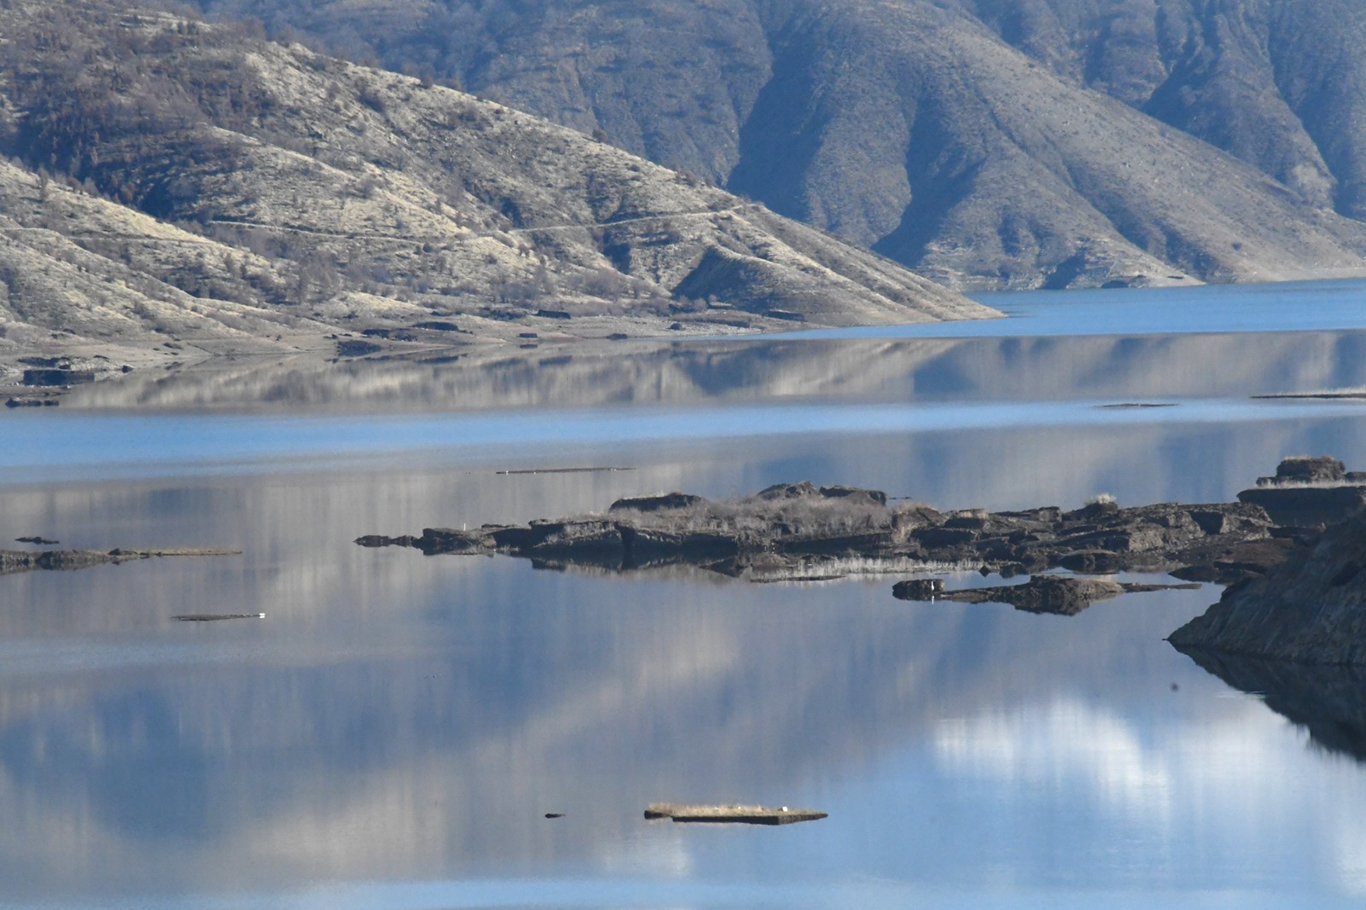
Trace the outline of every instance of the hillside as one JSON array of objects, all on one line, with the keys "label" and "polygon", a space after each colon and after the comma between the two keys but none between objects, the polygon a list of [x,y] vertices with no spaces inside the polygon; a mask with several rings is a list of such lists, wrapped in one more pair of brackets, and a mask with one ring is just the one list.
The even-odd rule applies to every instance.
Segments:
[{"label": "hillside", "polygon": [[0,353],[85,355],[87,369],[193,359],[212,354],[332,346],[333,336],[368,336],[368,343],[444,343],[499,339],[747,331],[781,326],[923,321],[993,315],[990,311],[874,255],[696,180],[512,109],[423,81],[326,58],[301,47],[268,42],[244,28],[215,26],[104,0],[51,4],[11,0],[0,12],[0,163]]},{"label": "hillside", "polygon": [[358,57],[445,80],[552,119],[683,171],[695,173],[958,288],[1053,287],[1326,277],[1366,272],[1366,135],[1359,127],[1366,98],[1366,6],[1346,0],[893,0],[710,0],[682,5],[656,0],[553,0],[538,4],[420,0],[199,0],[212,13],[257,17],[272,29],[294,29]]}]

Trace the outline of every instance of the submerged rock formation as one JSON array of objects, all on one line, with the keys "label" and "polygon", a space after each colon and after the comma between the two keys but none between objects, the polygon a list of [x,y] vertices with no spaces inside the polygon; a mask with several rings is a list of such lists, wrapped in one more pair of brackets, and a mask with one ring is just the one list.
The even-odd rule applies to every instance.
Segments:
[{"label": "submerged rock formation", "polygon": [[138,550],[115,548],[107,550],[97,550],[83,549],[32,551],[0,550],[0,575],[39,570],[73,570],[162,556],[200,556],[241,555],[241,550],[198,548],[183,548]]}]

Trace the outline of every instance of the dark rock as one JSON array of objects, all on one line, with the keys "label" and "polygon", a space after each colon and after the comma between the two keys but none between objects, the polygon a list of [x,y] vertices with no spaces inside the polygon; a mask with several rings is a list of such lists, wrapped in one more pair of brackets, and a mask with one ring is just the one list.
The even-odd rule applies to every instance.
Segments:
[{"label": "dark rock", "polygon": [[674,492],[666,495],[624,498],[617,500],[611,504],[608,511],[632,510],[640,512],[654,512],[662,510],[673,510],[687,508],[707,502],[703,497],[679,492]]},{"label": "dark rock", "polygon": [[33,387],[59,387],[91,382],[95,381],[95,372],[90,370],[79,370],[48,368],[34,368],[24,370],[22,378],[22,385]]},{"label": "dark rock", "polygon": [[380,535],[364,535],[355,539],[354,543],[363,547],[372,548],[390,546],[415,546],[415,538],[410,535],[403,535],[395,537]]},{"label": "dark rock", "polygon": [[372,342],[357,339],[339,340],[336,345],[337,357],[357,357],[372,354],[384,350],[381,346]]},{"label": "dark rock", "polygon": [[1324,487],[1308,486],[1262,486],[1242,491],[1237,495],[1240,501],[1261,506],[1278,525],[1298,527],[1322,527],[1338,523],[1366,509],[1366,486],[1341,485]]},{"label": "dark rock", "polygon": [[1112,500],[1102,499],[1087,504],[1083,508],[1064,513],[1064,519],[1076,521],[1099,518],[1119,512],[1120,508],[1118,504]]},{"label": "dark rock", "polygon": [[943,526],[922,528],[911,531],[911,536],[927,550],[968,545],[974,542],[978,535],[976,531],[962,528],[948,528]]},{"label": "dark rock", "polygon": [[1366,664],[1366,574],[1359,570],[1366,562],[1366,513],[1362,513],[1328,529],[1314,546],[1296,548],[1283,562],[1244,584],[1227,589],[1219,602],[1172,634],[1169,641],[1183,651],[1207,650],[1323,664]]},{"label": "dark rock", "polygon": [[828,498],[839,498],[854,501],[865,501],[881,506],[885,506],[887,502],[887,497],[884,491],[843,486],[839,485],[819,487],[819,495]]},{"label": "dark rock", "polygon": [[892,594],[898,599],[913,601],[928,601],[943,595],[944,589],[943,578],[920,578],[906,580],[896,583],[893,587]]},{"label": "dark rock", "polygon": [[1000,601],[1027,612],[1063,615],[1075,615],[1096,602],[1116,597],[1125,592],[1120,584],[1108,580],[1086,579],[1049,575],[1031,577],[1028,582],[1003,588],[990,589]]},{"label": "dark rock", "polygon": [[1330,456],[1298,456],[1284,459],[1278,466],[1274,478],[1259,478],[1258,485],[1308,484],[1313,483],[1339,483],[1345,480],[1345,467],[1342,461]]},{"label": "dark rock", "polygon": [[533,521],[529,527],[535,540],[528,549],[531,554],[544,558],[552,555],[562,557],[592,557],[595,563],[607,556],[619,563],[624,556],[625,547],[621,532],[615,522],[598,519],[575,519],[554,521]]},{"label": "dark rock", "polygon": [[1124,570],[1124,564],[1117,554],[1108,550],[1083,550],[1066,554],[1058,559],[1058,564],[1062,567],[1078,573],[1093,574],[1111,574]]},{"label": "dark rock", "polygon": [[812,482],[802,481],[797,483],[775,484],[757,493],[757,497],[762,500],[793,499],[820,495],[819,491]]},{"label": "dark rock", "polygon": [[1113,598],[1125,593],[1125,587],[1112,581],[1053,575],[1035,575],[1023,584],[945,591],[928,583],[938,579],[919,579],[898,583],[893,589],[893,596],[907,600],[943,600],[961,603],[1005,603],[1027,612],[1074,616],[1096,602]]},{"label": "dark rock", "polygon": [[570,313],[561,310],[545,309],[538,309],[535,314],[537,317],[561,320],[569,320],[571,317]]},{"label": "dark rock", "polygon": [[9,408],[30,407],[50,407],[59,405],[59,400],[56,398],[34,398],[30,397],[24,398],[14,397],[10,397],[5,401],[5,406]]},{"label": "dark rock", "polygon": [[886,553],[895,541],[891,531],[871,531],[866,533],[844,534],[812,534],[784,537],[771,541],[770,545],[778,552],[793,554],[822,554],[831,555],[840,554],[876,556]]},{"label": "dark rock", "polygon": [[474,532],[449,528],[424,528],[421,536],[415,539],[409,538],[409,545],[418,548],[426,555],[447,554],[467,554],[481,552],[487,548],[487,537],[483,529],[478,529]]},{"label": "dark rock", "polygon": [[618,528],[625,551],[626,561],[635,566],[661,562],[678,562],[703,563],[735,556],[742,549],[738,540],[734,535],[699,532],[684,532],[676,533],[655,529],[645,529],[619,524]]}]

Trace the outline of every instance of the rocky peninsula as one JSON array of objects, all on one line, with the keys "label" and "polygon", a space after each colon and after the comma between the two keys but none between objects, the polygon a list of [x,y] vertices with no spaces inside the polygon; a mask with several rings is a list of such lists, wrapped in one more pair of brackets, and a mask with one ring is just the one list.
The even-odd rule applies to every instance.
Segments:
[{"label": "rocky peninsula", "polygon": [[1366,544],[1366,513],[1359,513],[1346,521],[1329,527],[1314,544],[1296,549],[1286,560],[1263,575],[1227,588],[1219,603],[1172,634],[1170,643],[1188,653],[1211,651],[1320,664],[1366,664]]}]

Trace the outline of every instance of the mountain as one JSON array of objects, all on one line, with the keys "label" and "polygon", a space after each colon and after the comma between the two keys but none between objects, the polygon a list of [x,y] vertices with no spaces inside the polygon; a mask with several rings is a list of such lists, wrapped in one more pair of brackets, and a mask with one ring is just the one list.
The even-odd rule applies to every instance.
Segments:
[{"label": "mountain", "polygon": [[296,45],[274,44],[244,26],[204,24],[184,15],[139,9],[115,0],[8,0],[0,12],[0,175],[0,354],[39,350],[99,354],[85,365],[103,368],[331,343],[326,335],[444,343],[496,338],[726,332],[809,324],[900,323],[995,314],[886,260],[692,178],[521,112],[422,80],[330,59]]},{"label": "mountain", "polygon": [[210,13],[254,17],[273,29],[299,32],[357,57],[460,84],[757,199],[775,210],[874,249],[951,286],[970,288],[1054,287],[1328,277],[1366,271],[1366,132],[1360,129],[1366,98],[1366,6],[1346,0],[708,0],[695,3],[605,0],[369,0],[199,0]]}]

